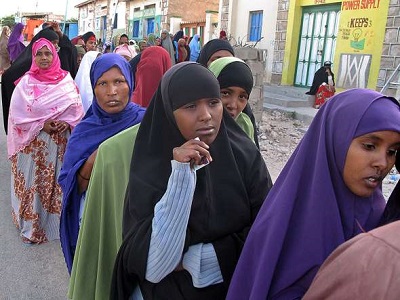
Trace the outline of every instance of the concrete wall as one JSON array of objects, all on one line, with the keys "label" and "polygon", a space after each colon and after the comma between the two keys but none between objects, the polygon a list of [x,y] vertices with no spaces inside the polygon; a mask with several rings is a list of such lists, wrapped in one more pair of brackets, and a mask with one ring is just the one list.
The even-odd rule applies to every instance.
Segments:
[{"label": "concrete wall", "polygon": [[249,99],[249,103],[253,111],[257,124],[260,124],[262,119],[263,105],[264,100],[263,95],[263,79],[264,75],[265,63],[263,59],[263,51],[259,49],[254,48],[240,47],[236,47],[235,50],[235,56],[245,61],[249,66],[252,72],[253,76],[254,85]]},{"label": "concrete wall", "polygon": [[274,44],[274,50],[272,55],[272,65],[271,78],[270,82],[274,84],[280,84],[282,79],[283,65],[284,63],[285,47],[287,35],[287,28],[289,8],[289,0],[278,0],[276,27],[275,37]]},{"label": "concrete wall", "polygon": [[[380,68],[378,78],[377,86],[377,90],[380,90],[389,79],[392,74],[396,68],[400,63],[400,0],[391,0],[389,5],[389,9],[388,14],[382,52]],[[400,87],[393,85],[389,85],[389,87],[384,94],[399,97]],[[391,81],[394,82],[400,82],[399,74],[395,74],[395,75]]]}]

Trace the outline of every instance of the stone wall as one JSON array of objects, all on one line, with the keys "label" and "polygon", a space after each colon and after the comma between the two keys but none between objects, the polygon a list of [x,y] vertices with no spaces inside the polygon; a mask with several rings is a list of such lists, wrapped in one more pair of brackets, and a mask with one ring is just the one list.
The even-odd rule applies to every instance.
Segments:
[{"label": "stone wall", "polygon": [[[380,90],[388,80],[396,68],[400,63],[400,4],[400,0],[390,0],[384,41],[381,59],[381,63],[378,78],[377,86],[377,90]],[[389,87],[386,91],[385,94],[394,96],[398,96],[399,94],[400,87],[393,85],[389,85]],[[395,74],[395,75],[391,82],[399,82],[400,80],[399,74]]]},{"label": "stone wall", "polygon": [[225,31],[229,34],[227,31],[228,31],[229,19],[229,5],[230,1],[228,0],[222,0],[221,10],[220,15],[221,15],[221,19],[220,22],[221,22],[220,26],[220,30],[224,30]]},{"label": "stone wall", "polygon": [[177,0],[161,0],[162,10],[162,15],[161,24],[163,27],[163,29],[167,29],[171,31],[169,22],[171,17],[180,17],[182,20],[182,22],[194,22],[205,21],[206,17],[206,11],[218,11],[219,7],[219,0],[187,0],[183,1]]},{"label": "stone wall", "polygon": [[239,47],[234,49],[235,53],[235,56],[245,61],[249,66],[252,71],[254,84],[251,94],[250,93],[249,103],[253,111],[256,121],[257,125],[261,124],[262,117],[264,96],[263,98],[263,80],[265,67],[265,63],[263,55],[263,50],[252,48],[245,47],[240,49]]},{"label": "stone wall", "polygon": [[279,84],[281,83],[283,67],[284,59],[284,55],[286,40],[286,35],[288,19],[289,5],[290,0],[278,0],[278,9],[276,30],[275,37],[273,59],[271,82],[273,84]]}]

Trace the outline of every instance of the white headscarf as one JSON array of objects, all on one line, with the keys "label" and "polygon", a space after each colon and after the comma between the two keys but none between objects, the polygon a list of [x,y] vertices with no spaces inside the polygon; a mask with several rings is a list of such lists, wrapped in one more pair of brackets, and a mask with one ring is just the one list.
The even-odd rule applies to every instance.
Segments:
[{"label": "white headscarf", "polygon": [[91,105],[93,96],[92,86],[90,80],[90,70],[91,66],[94,61],[101,53],[97,51],[88,51],[83,57],[76,75],[75,80],[80,92],[82,100],[82,103],[85,113]]}]

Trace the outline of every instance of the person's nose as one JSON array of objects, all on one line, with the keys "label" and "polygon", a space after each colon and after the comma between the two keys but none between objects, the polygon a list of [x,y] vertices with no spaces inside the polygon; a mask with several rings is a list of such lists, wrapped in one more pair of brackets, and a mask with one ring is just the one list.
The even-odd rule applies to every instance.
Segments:
[{"label": "person's nose", "polygon": [[113,95],[117,94],[117,86],[113,84],[110,84],[108,87],[107,92],[109,95]]},{"label": "person's nose", "polygon": [[386,151],[379,151],[374,159],[373,164],[374,168],[376,168],[377,169],[379,173],[381,173],[388,168],[391,163],[387,153]]},{"label": "person's nose", "polygon": [[228,110],[233,111],[237,110],[237,101],[229,101],[226,106]]},{"label": "person's nose", "polygon": [[211,119],[211,114],[208,105],[200,105],[199,110],[199,117],[201,121],[207,121]]}]

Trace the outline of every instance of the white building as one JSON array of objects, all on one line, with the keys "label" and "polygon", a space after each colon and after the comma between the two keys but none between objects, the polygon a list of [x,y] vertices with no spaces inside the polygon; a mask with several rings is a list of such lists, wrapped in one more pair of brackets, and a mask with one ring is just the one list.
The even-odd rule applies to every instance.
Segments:
[{"label": "white building", "polygon": [[277,22],[278,4],[278,0],[250,0],[220,0],[219,11],[219,30],[225,30],[232,45],[243,46],[255,46],[256,48],[266,50],[264,53],[266,63],[265,76],[264,80],[270,83],[273,61],[273,57],[275,42],[275,35]]}]

